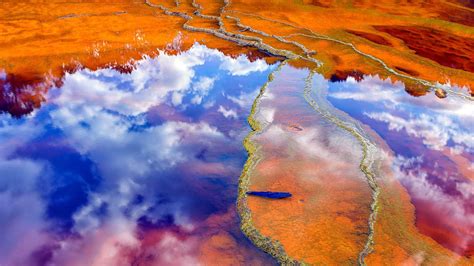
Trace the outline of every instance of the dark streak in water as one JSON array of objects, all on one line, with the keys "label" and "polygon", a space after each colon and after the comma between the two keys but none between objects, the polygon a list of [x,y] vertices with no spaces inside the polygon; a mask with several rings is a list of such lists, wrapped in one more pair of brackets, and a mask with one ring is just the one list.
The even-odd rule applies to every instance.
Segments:
[{"label": "dark streak in water", "polygon": [[292,196],[292,194],[288,192],[280,192],[262,191],[250,191],[245,194],[252,196],[255,196],[272,199],[281,199],[288,198]]}]

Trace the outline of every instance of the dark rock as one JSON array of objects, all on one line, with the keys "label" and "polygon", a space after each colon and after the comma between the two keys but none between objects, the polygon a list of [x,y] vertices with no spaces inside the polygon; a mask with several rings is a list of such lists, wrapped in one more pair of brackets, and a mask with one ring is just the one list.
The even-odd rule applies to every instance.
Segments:
[{"label": "dark rock", "polygon": [[440,98],[446,98],[447,96],[447,94],[445,90],[438,88],[435,91],[435,95]]},{"label": "dark rock", "polygon": [[261,191],[251,191],[247,192],[247,195],[267,198],[274,199],[281,199],[288,198],[292,196],[292,194],[288,192],[279,192]]}]

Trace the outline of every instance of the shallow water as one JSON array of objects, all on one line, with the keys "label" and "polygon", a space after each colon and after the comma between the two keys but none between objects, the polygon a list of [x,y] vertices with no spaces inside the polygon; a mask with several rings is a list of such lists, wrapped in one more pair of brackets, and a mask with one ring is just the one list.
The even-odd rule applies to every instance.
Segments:
[{"label": "shallow water", "polygon": [[262,60],[251,62],[244,56],[233,58],[225,56],[220,52],[197,44],[189,50],[174,56],[162,54],[154,58],[146,57],[138,61],[130,73],[122,73],[114,69],[82,70],[64,76],[62,87],[50,89],[43,107],[17,120],[6,113],[0,116],[0,227],[7,228],[0,241],[0,264],[118,265],[136,263],[142,265],[171,264],[195,264],[199,262],[216,261],[232,264],[272,264],[270,257],[252,245],[241,232],[235,207],[238,179],[247,155],[241,143],[249,131],[247,119],[252,102],[274,66],[268,65]]},{"label": "shallow water", "polygon": [[323,85],[328,91],[328,100],[337,108],[349,114],[375,131],[388,146],[387,152],[393,155],[392,172],[407,190],[415,207],[416,224],[420,231],[444,246],[462,255],[472,255],[474,248],[474,135],[474,106],[469,100],[453,97],[440,99],[431,94],[420,97],[413,97],[406,93],[402,83],[393,83],[389,80],[382,80],[375,76],[365,76],[359,83],[352,78],[344,82],[327,83]]},{"label": "shallow water", "polygon": [[275,78],[270,82],[258,102],[258,109],[254,117],[262,127],[252,138],[256,146],[255,156],[257,163],[248,173],[250,191],[286,191],[292,194],[291,198],[276,201],[257,197],[248,197],[248,207],[252,215],[252,222],[261,235],[279,241],[289,257],[311,264],[357,264],[358,258],[367,241],[368,224],[372,194],[366,178],[359,168],[362,155],[362,147],[354,136],[329,121],[312,107],[304,97],[305,88],[310,72],[306,69],[298,69],[285,65],[275,74]]},{"label": "shallow water", "polygon": [[[256,146],[255,166],[248,171],[250,190],[288,191],[294,196],[281,202],[248,197],[248,207],[252,215],[252,222],[261,235],[278,241],[289,257],[312,264],[337,262],[353,264],[362,256],[364,243],[376,246],[371,259],[373,264],[385,245],[392,245],[391,256],[396,256],[398,248],[409,254],[423,254],[431,249],[420,245],[427,236],[446,248],[468,258],[472,256],[473,240],[473,212],[474,140],[471,133],[474,128],[473,106],[468,99],[460,97],[437,98],[434,93],[421,97],[414,97],[407,93],[402,83],[395,83],[372,76],[365,76],[357,82],[353,77],[341,82],[330,82],[316,73],[310,80],[309,101],[303,97],[305,84],[311,76],[307,70],[284,66],[275,76],[259,99],[255,119],[261,126],[252,139]],[[373,156],[375,183],[362,175],[364,160]],[[368,239],[369,213],[375,211],[373,218],[375,245]],[[371,147],[367,150],[358,144],[355,137],[358,133]],[[407,190],[407,198],[398,189],[399,182]],[[410,225],[414,213],[416,232]],[[312,108],[309,104],[313,100],[320,107]],[[409,200],[415,209],[405,205],[404,200]]]},{"label": "shallow water", "polygon": [[[0,179],[0,226],[9,229],[0,243],[0,264],[48,264],[97,265],[126,263],[149,264],[191,264],[220,262],[226,264],[274,264],[274,260],[251,243],[240,230],[236,206],[239,177],[248,156],[241,143],[250,131],[247,121],[253,103],[272,70],[275,74],[257,103],[255,118],[263,129],[250,139],[258,148],[258,163],[248,171],[250,190],[292,193],[291,197],[278,200],[255,197],[248,197],[248,207],[259,236],[270,238],[283,248],[279,252],[297,260],[312,263],[357,263],[370,241],[373,209],[374,190],[361,168],[367,151],[351,132],[327,117],[324,113],[339,119],[371,141],[376,139],[390,167],[387,175],[393,175],[407,191],[414,210],[396,206],[405,215],[415,213],[417,230],[448,249],[465,256],[473,256],[474,203],[473,180],[474,172],[473,105],[468,99],[452,96],[442,100],[431,94],[414,98],[406,92],[403,84],[368,76],[332,83],[319,74],[311,75],[309,70],[285,65],[280,69],[261,60],[250,60],[243,56],[233,58],[196,43],[190,50],[174,55],[161,54],[155,57],[146,57],[124,68],[86,69],[70,71],[61,80],[44,84],[44,103],[41,107],[25,105],[15,92],[6,90],[8,113],[0,114],[0,171],[6,178]],[[309,76],[313,84],[309,92],[324,112],[318,112],[305,96]],[[387,242],[376,239],[377,246],[402,246],[402,242],[392,236]],[[410,226],[386,228],[383,216],[380,221],[382,228],[400,235]],[[403,247],[408,256],[424,251],[425,247]],[[0,70],[0,85],[10,89],[6,73]],[[375,238],[384,234],[376,230]],[[378,182],[387,177],[379,174]],[[382,213],[388,207],[382,203]],[[396,202],[406,200],[400,196]],[[15,113],[16,108],[25,112]],[[30,88],[22,87],[22,93]]]}]

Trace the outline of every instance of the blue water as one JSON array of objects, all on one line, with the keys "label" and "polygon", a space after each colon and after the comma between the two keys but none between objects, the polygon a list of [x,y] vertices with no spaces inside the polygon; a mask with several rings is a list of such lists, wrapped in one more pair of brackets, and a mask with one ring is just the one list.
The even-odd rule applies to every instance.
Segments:
[{"label": "blue water", "polygon": [[[472,181],[474,174],[474,108],[471,101],[449,95],[444,99],[439,99],[432,93],[419,97],[413,97],[406,93],[402,82],[393,83],[389,80],[382,80],[375,76],[366,76],[359,82],[349,78],[346,82],[325,83],[328,90],[328,100],[337,108],[347,113],[373,130],[389,148],[385,156],[392,157],[392,170],[394,175],[408,191],[416,210],[417,224],[421,231],[451,250],[463,254],[473,247],[472,229],[474,225],[474,185]],[[453,90],[463,91],[454,86]]]},{"label": "blue water", "polygon": [[[63,86],[50,91],[43,107],[24,117],[17,119],[5,114],[0,115],[0,226],[5,229],[0,244],[0,264],[16,264],[53,263],[61,265],[72,262],[89,265],[111,250],[115,252],[131,249],[126,258],[116,255],[117,259],[140,259],[144,250],[136,246],[145,238],[138,236],[144,232],[161,233],[164,237],[155,240],[158,253],[176,252],[176,247],[165,247],[168,239],[182,240],[183,250],[174,256],[197,256],[205,240],[222,231],[228,233],[237,244],[229,252],[247,253],[266,261],[268,257],[253,247],[240,231],[235,207],[238,179],[247,155],[241,143],[250,129],[246,121],[252,102],[273,68],[260,59],[252,63],[246,58],[234,59],[200,45],[195,45],[190,50],[175,56],[161,55],[140,60],[132,73],[126,74],[110,69],[92,71],[85,69],[65,76]],[[222,225],[210,223],[210,218],[224,221]]]}]

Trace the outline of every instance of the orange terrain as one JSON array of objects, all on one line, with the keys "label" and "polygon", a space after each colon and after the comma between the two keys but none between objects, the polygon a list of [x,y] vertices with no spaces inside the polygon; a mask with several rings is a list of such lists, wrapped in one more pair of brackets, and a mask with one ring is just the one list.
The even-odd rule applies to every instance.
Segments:
[{"label": "orange terrain", "polygon": [[[308,70],[283,67],[277,70],[257,101],[257,107],[251,122],[256,130],[250,139],[253,144],[247,147],[250,152],[250,164],[243,172],[239,205],[243,220],[242,229],[257,246],[268,252],[285,264],[296,261],[314,265],[419,265],[425,263],[429,265],[471,265],[473,261],[469,254],[459,254],[445,247],[428,236],[433,234],[425,226],[421,227],[415,223],[415,209],[407,191],[395,177],[391,168],[393,156],[383,139],[372,133],[370,128],[365,128],[385,152],[380,163],[380,172],[375,172],[378,194],[375,208],[371,205],[374,194],[369,178],[363,174],[361,162],[367,151],[348,130],[328,121],[308,104],[301,91],[307,84]],[[276,200],[243,195],[248,191],[274,191],[291,192],[293,197]],[[369,220],[375,209],[377,214],[372,231],[369,227]],[[313,91],[324,90],[318,82],[313,80]],[[436,222],[426,222],[436,230]]]},{"label": "orange terrain", "polygon": [[358,167],[362,154],[355,139],[346,132],[327,122],[308,105],[301,93],[295,93],[294,88],[304,88],[307,72],[284,67],[269,85],[262,97],[256,115],[257,120],[265,125],[261,132],[252,139],[259,147],[256,153],[260,160],[249,173],[249,190],[260,191],[290,191],[296,196],[282,200],[274,200],[248,196],[248,207],[252,215],[252,221],[260,233],[278,241],[291,258],[313,265],[350,265],[357,264],[359,252],[363,250],[367,237],[370,206],[372,199],[370,188]]},{"label": "orange terrain", "polygon": [[[259,235],[274,240],[290,259],[312,264],[335,265],[358,264],[359,255],[367,243],[368,222],[371,211],[372,194],[358,163],[363,155],[343,148],[359,146],[354,138],[325,122],[305,103],[301,90],[294,96],[290,89],[303,88],[309,68],[334,81],[352,77],[359,79],[368,74],[405,82],[407,92],[417,96],[429,93],[437,83],[451,84],[453,93],[474,93],[474,8],[471,1],[440,0],[435,2],[416,0],[349,1],[311,0],[287,1],[266,0],[124,1],[100,1],[50,1],[43,3],[4,1],[0,4],[0,111],[19,117],[30,113],[44,101],[44,94],[53,86],[60,86],[64,74],[82,68],[96,69],[111,67],[127,72],[133,69],[134,60],[164,52],[178,54],[198,42],[233,56],[245,54],[251,59],[264,58],[270,63],[286,59],[296,70],[282,70],[282,76],[270,83],[256,113],[260,123],[270,123],[266,129],[252,138],[261,148],[263,158],[250,173],[250,190],[270,189],[297,192],[298,197],[278,201],[248,197],[248,210],[251,214],[251,222]],[[413,206],[407,193],[397,180],[389,178],[380,184],[379,212],[375,229],[373,250],[364,258],[368,265],[386,265],[391,264],[416,265],[422,262],[439,265],[455,264],[472,265],[474,260],[447,250],[428,237],[421,234],[415,226]],[[211,261],[212,256],[219,256],[219,245],[232,245],[224,235],[209,240],[210,244],[201,252]],[[326,151],[327,156],[320,156],[320,151]],[[318,181],[310,178],[315,175],[319,175]]]},{"label": "orange terrain", "polygon": [[[426,86],[420,86],[403,77],[387,72],[379,63],[355,52],[350,43],[360,51],[381,59],[391,68],[402,74],[433,82],[450,83],[454,85],[467,86],[474,92],[472,62],[473,54],[472,47],[474,32],[472,28],[474,14],[470,1],[439,1],[435,4],[427,4],[423,1],[346,1],[342,4],[336,1],[299,1],[289,3],[278,1],[232,0],[223,11],[224,1],[179,1],[180,5],[176,7],[175,1],[160,1],[164,8],[186,14],[192,18],[191,26],[202,28],[218,29],[218,22],[208,16],[219,16],[228,33],[259,37],[274,48],[286,49],[304,57],[312,57],[323,63],[318,71],[328,78],[337,72],[348,73],[355,71],[366,74],[378,74],[407,82],[410,91],[415,95],[426,94]],[[0,69],[6,73],[7,81],[20,97],[24,106],[2,96],[0,103],[1,110],[20,115],[27,113],[40,104],[44,90],[60,80],[65,71],[72,71],[79,67],[95,68],[125,65],[145,54],[152,55],[157,53],[157,49],[164,50],[181,31],[183,36],[180,49],[185,49],[195,42],[202,41],[211,48],[217,48],[227,54],[239,54],[256,48],[251,45],[240,46],[230,41],[226,41],[206,32],[183,30],[184,17],[173,15],[141,1],[113,1],[112,3],[72,1],[49,1],[45,3],[20,3],[16,1],[2,1],[0,12]],[[250,28],[270,34],[266,37],[254,32]],[[196,4],[202,7],[198,15],[194,14]],[[240,18],[240,28],[232,18]],[[28,86],[36,88],[27,92],[23,88]],[[306,54],[302,47],[315,53]],[[285,37],[283,42],[274,36]],[[2,91],[6,87],[2,81]]]}]

